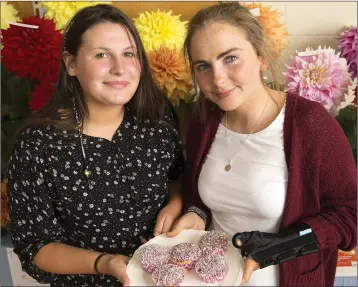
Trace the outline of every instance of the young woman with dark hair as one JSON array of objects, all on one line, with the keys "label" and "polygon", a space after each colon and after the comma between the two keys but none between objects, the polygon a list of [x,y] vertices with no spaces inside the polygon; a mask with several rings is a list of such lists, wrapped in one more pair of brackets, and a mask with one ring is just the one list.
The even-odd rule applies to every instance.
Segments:
[{"label": "young woman with dark hair", "polygon": [[8,191],[10,215],[12,221],[14,252],[19,256],[23,269],[40,283],[49,283],[53,286],[112,286],[129,285],[126,267],[129,258],[144,240],[152,236],[168,231],[181,211],[180,181],[183,170],[183,157],[174,114],[166,97],[155,84],[140,37],[130,18],[113,6],[102,4],[81,9],[69,23],[64,31],[63,52],[60,75],[55,93],[45,107],[32,116],[20,132],[9,163],[8,180]]}]

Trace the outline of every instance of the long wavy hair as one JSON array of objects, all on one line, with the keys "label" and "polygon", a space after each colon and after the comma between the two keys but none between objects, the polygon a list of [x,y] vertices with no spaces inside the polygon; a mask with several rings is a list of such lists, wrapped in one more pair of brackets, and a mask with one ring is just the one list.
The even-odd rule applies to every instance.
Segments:
[{"label": "long wavy hair", "polygon": [[[256,52],[257,56],[265,60],[269,68],[268,70],[273,81],[273,89],[280,89],[277,85],[278,73],[277,66],[275,63],[272,50],[273,45],[269,38],[265,36],[263,28],[261,24],[255,16],[254,17],[247,8],[236,2],[231,2],[227,3],[222,3],[199,10],[190,21],[188,25],[188,30],[184,45],[184,56],[188,59],[195,87],[197,87],[197,83],[194,74],[194,69],[190,50],[192,38],[196,31],[216,22],[229,24],[245,32],[247,41],[250,42]],[[197,91],[199,94],[197,105],[197,112],[202,120],[205,121],[210,113],[214,110],[219,110],[221,111],[219,107],[205,98],[203,93]],[[263,81],[263,74],[261,74],[262,83]],[[271,97],[274,101],[277,105],[276,101]]]}]

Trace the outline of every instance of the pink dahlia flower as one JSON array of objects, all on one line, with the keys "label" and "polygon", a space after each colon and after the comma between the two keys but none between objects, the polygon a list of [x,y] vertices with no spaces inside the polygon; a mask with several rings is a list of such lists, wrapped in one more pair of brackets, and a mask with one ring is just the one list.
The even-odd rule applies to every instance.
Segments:
[{"label": "pink dahlia flower", "polygon": [[349,72],[351,73],[352,77],[353,78],[357,77],[357,27],[350,27],[341,33],[338,39],[338,46],[342,57],[343,57],[347,60],[349,67]]},{"label": "pink dahlia flower", "polygon": [[348,71],[348,66],[345,58],[340,58],[333,49],[322,49],[319,46],[318,50],[313,51],[310,49],[306,49],[306,52],[298,52],[295,57],[291,57],[292,61],[291,65],[287,65],[287,72],[283,73],[287,78],[287,90],[313,101],[319,102],[329,110],[333,105],[338,106],[344,98],[345,93],[347,92],[350,81],[350,75]]}]

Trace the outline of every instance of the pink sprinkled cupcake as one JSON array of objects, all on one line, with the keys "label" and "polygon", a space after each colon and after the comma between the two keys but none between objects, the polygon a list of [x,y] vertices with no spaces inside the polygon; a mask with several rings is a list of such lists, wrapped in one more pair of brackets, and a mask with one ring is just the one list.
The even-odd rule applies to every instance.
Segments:
[{"label": "pink sprinkled cupcake", "polygon": [[161,266],[154,270],[152,274],[152,278],[156,285],[157,286],[180,286],[180,285],[183,281],[186,273],[185,269],[177,265],[173,264],[166,264]]},{"label": "pink sprinkled cupcake", "polygon": [[140,254],[140,261],[143,268],[145,270],[148,272],[152,272],[158,267],[168,263],[170,256],[170,254],[168,250],[164,247],[157,244],[149,244],[141,249]]},{"label": "pink sprinkled cupcake", "polygon": [[195,270],[196,272],[204,282],[209,283],[217,283],[222,281],[226,275],[228,271],[228,264],[227,259],[223,256],[215,254],[210,254],[212,255],[206,255],[199,259],[195,266]]},{"label": "pink sprinkled cupcake", "polygon": [[226,253],[227,249],[228,240],[225,233],[226,232],[215,230],[208,232],[201,237],[199,242],[199,246],[201,249],[203,255],[216,254],[220,255],[224,255]]},{"label": "pink sprinkled cupcake", "polygon": [[201,256],[201,251],[198,245],[193,243],[181,243],[175,246],[174,246],[171,252],[170,258],[171,262],[184,268],[190,270],[194,268],[195,267],[195,263],[198,261]]}]

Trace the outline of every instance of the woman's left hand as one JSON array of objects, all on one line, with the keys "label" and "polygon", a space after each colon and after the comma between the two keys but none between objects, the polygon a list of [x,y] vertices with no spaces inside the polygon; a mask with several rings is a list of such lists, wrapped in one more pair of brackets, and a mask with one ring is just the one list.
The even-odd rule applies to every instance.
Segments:
[{"label": "woman's left hand", "polygon": [[250,256],[245,260],[244,265],[244,270],[242,280],[240,284],[241,285],[245,284],[246,283],[250,280],[252,274],[255,270],[260,269],[260,265],[251,257]]}]

